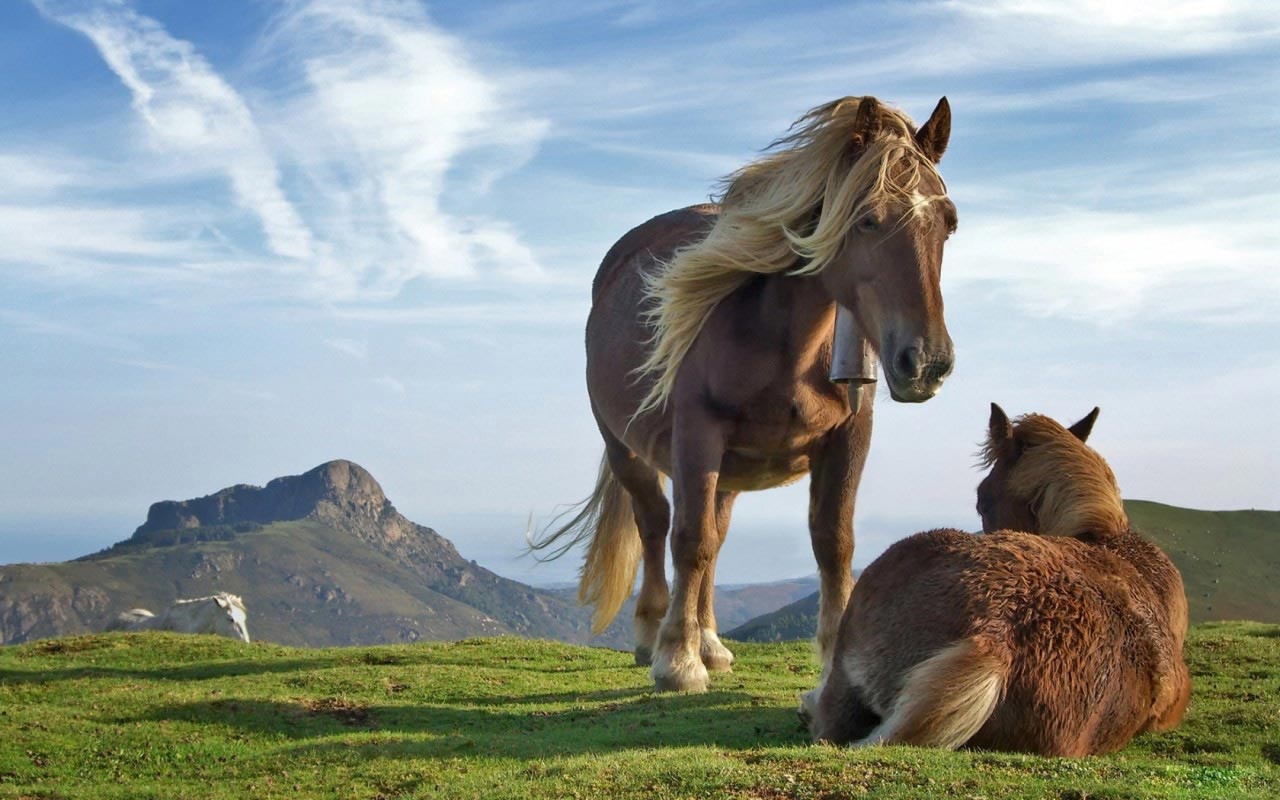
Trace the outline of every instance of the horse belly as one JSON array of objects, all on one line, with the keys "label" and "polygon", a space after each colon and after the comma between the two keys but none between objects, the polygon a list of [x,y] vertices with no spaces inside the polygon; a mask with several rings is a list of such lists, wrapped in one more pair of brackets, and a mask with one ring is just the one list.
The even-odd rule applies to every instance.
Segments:
[{"label": "horse belly", "polygon": [[809,456],[804,453],[766,453],[752,450],[730,449],[722,459],[718,483],[719,489],[727,491],[754,491],[778,487],[794,483],[809,472]]}]

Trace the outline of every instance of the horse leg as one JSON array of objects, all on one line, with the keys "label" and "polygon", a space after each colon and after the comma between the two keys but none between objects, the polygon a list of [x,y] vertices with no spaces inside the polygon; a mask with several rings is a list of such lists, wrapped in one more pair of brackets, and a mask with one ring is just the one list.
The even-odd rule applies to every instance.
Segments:
[{"label": "horse leg", "polygon": [[661,474],[643,461],[616,439],[606,435],[606,453],[612,470],[626,491],[631,495],[635,520],[642,542],[643,579],[635,610],[635,663],[640,666],[650,666],[660,624],[669,606],[669,590],[665,572],[665,549],[670,519],[670,506],[663,491]]},{"label": "horse leg", "polygon": [[719,539],[716,522],[716,498],[719,466],[724,448],[723,433],[703,414],[676,411],[673,435],[673,466],[672,483],[675,502],[671,540],[671,549],[674,568],[674,585],[668,610],[659,630],[651,674],[659,691],[705,691],[708,685],[708,672],[701,659],[701,631],[698,614],[704,575],[715,557]]},{"label": "horse leg", "polygon": [[871,433],[871,403],[863,403],[861,411],[825,436],[810,459],[810,504],[809,523],[812,546],[820,575],[820,595],[817,646],[824,677],[831,661],[832,651],[843,613],[853,586],[851,563],[854,546],[853,525],[854,503]]},{"label": "horse leg", "polygon": [[700,658],[709,671],[730,672],[734,659],[733,653],[720,641],[714,611],[714,586],[715,566],[719,551],[726,538],[733,505],[737,492],[716,492],[716,551],[703,576],[698,599],[698,614],[701,637]]}]

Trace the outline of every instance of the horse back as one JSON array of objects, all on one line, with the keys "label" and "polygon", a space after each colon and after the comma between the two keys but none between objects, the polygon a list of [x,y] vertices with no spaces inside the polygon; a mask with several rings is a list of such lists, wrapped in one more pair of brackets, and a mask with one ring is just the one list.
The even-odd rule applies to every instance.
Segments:
[{"label": "horse back", "polygon": [[701,204],[667,212],[654,217],[629,231],[611,247],[603,259],[592,284],[592,303],[599,301],[602,292],[622,273],[628,269],[646,271],[669,258],[680,247],[694,243],[705,237],[719,216],[720,208],[717,204]]},{"label": "horse back", "polygon": [[154,614],[147,609],[135,608],[120,613],[109,622],[105,629],[106,631],[128,630],[136,628],[148,621],[154,619]]}]

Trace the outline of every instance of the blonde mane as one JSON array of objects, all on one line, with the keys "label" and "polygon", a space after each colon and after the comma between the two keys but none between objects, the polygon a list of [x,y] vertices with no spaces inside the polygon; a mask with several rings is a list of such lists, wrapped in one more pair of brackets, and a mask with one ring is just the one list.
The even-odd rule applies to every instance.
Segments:
[{"label": "blonde mane", "polygon": [[[1121,500],[1120,490],[1109,466],[1101,456],[1056,421],[1040,414],[1028,414],[1013,420],[1013,438],[1023,446],[1021,454],[1009,473],[1007,489],[1030,502],[1039,525],[1038,533],[1046,535],[1073,536],[1085,533],[1105,535],[1129,531],[1129,521]],[[1006,444],[988,439],[981,456],[988,466],[995,463]]]},{"label": "blonde mane", "polygon": [[[822,271],[840,251],[855,222],[871,208],[886,203],[902,209],[903,222],[934,199],[916,191],[924,175],[931,175],[946,188],[934,165],[915,143],[915,124],[902,112],[880,104],[874,98],[846,97],[810,110],[793,125],[790,133],[769,146],[772,152],[725,178],[720,215],[705,239],[677,251],[669,262],[646,279],[644,316],[653,331],[648,358],[635,370],[639,377],[653,376],[653,384],[632,418],[666,404],[682,361],[717,304],[757,274],[810,275]],[[879,128],[869,141],[864,141],[855,124],[859,107],[866,101],[878,103]]]}]

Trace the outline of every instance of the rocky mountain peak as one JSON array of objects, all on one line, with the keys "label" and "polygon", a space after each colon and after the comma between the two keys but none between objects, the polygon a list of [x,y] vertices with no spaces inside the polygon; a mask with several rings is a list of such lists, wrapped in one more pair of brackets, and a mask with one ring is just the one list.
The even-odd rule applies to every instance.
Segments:
[{"label": "rocky mountain peak", "polygon": [[300,475],[275,478],[264,487],[236,485],[207,496],[183,501],[161,501],[151,506],[145,523],[135,531],[135,536],[153,531],[242,523],[267,524],[313,517],[332,520],[339,518],[356,521],[374,522],[396,514],[381,487],[368,471],[351,461],[335,460],[320,465]]}]

